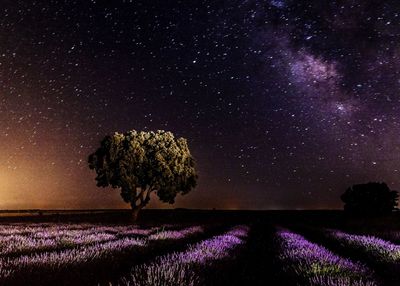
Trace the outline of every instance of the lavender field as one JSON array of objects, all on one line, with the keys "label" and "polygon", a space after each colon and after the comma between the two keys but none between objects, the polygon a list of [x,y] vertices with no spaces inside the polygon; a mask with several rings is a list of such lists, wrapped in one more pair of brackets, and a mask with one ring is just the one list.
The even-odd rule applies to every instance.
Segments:
[{"label": "lavender field", "polygon": [[159,223],[136,225],[127,223],[113,224],[109,223],[11,222],[0,224],[0,285],[116,285],[160,286],[179,285],[195,286],[208,285],[324,285],[355,286],[400,285],[400,244],[398,240],[400,232],[392,229],[386,231],[369,229],[369,231],[353,228],[296,224],[254,218],[248,219],[205,221],[196,224],[192,222],[170,223]]}]

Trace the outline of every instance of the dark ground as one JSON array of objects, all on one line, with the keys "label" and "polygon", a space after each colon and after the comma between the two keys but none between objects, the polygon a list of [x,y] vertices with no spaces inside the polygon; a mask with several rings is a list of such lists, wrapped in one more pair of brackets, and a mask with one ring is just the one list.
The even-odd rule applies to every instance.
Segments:
[{"label": "dark ground", "polygon": [[[354,227],[361,228],[381,228],[385,230],[389,228],[400,229],[400,212],[395,212],[388,216],[372,217],[364,216],[354,217],[350,217],[340,210],[289,210],[259,211],[237,210],[203,210],[181,209],[168,210],[158,209],[145,209],[141,211],[137,224],[148,225],[163,223],[204,223],[211,222],[252,223],[268,223],[276,225],[306,224],[306,225],[330,227],[350,228]],[[125,210],[120,210],[115,210],[6,210],[0,211],[0,223],[29,222],[73,222],[77,223],[81,222],[102,223],[129,223],[131,218],[129,209]]]}]

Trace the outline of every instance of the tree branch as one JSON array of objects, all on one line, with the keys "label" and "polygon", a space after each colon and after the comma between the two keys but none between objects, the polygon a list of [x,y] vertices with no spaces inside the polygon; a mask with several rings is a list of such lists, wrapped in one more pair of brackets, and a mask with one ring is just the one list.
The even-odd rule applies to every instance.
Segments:
[{"label": "tree branch", "polygon": [[131,203],[132,208],[142,208],[146,205],[147,205],[150,200],[151,191],[152,193],[155,189],[156,188],[149,186],[144,187],[146,188],[138,188],[139,190],[139,192],[136,188],[136,193],[137,194],[133,195]]}]

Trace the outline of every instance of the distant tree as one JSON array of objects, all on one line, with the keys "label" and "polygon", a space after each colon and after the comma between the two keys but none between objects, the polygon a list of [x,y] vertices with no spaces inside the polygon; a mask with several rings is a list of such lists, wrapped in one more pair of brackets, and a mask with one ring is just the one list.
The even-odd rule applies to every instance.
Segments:
[{"label": "distant tree", "polygon": [[189,150],[186,139],[182,138],[175,138],[171,132],[160,131],[154,132],[137,131],[133,130],[122,134],[118,132],[111,136],[107,136],[102,140],[101,145],[94,153],[90,155],[88,161],[90,169],[94,169],[97,174],[96,179],[98,187],[105,187],[109,186],[120,189],[122,199],[131,205],[132,211],[132,219],[136,221],[139,211],[149,203],[151,193],[156,193],[160,200],[171,204],[174,203],[176,195],[179,193],[183,195],[187,193],[196,186],[197,176],[195,168],[194,160]]},{"label": "distant tree", "polygon": [[390,190],[388,186],[384,183],[371,182],[366,184],[358,184],[348,188],[345,193],[341,196],[341,200],[345,203],[344,210],[351,213],[366,214],[387,214],[393,211],[397,207],[398,195],[397,191]]}]

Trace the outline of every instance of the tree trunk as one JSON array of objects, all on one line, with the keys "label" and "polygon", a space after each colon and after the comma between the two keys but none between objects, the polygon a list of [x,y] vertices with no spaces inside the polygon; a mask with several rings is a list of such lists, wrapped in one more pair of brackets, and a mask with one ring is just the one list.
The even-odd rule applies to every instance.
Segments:
[{"label": "tree trunk", "polygon": [[141,209],[141,207],[135,207],[133,208],[132,209],[132,216],[131,218],[133,223],[137,222],[138,216]]},{"label": "tree trunk", "polygon": [[150,199],[150,195],[153,190],[150,188],[142,188],[140,192],[137,196],[135,196],[131,202],[132,214],[132,222],[136,222],[138,218],[138,215],[141,209],[147,205]]}]

